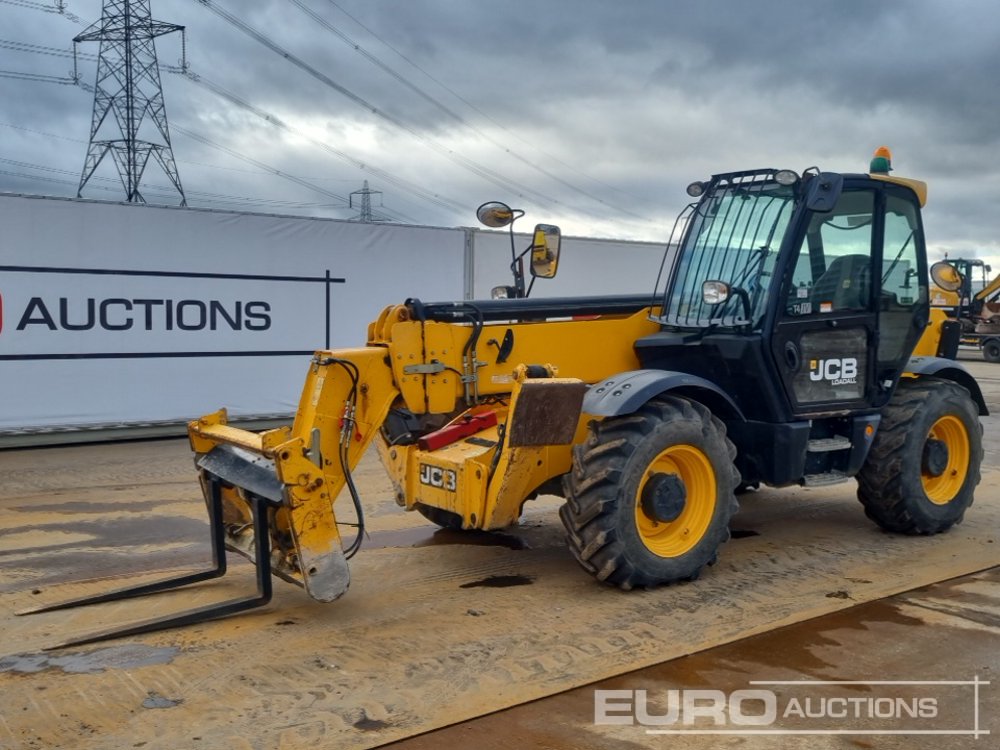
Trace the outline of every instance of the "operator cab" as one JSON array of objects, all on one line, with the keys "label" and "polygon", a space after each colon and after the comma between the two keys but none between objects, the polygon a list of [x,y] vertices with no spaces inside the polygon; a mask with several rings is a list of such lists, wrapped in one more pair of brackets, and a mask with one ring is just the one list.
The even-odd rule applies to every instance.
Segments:
[{"label": "operator cab", "polygon": [[[743,477],[780,486],[809,475],[830,478],[853,475],[864,459],[863,436],[872,432],[928,321],[928,272],[920,210],[926,199],[925,183],[877,174],[835,174],[810,168],[801,176],[790,170],[765,169],[722,174],[689,186],[689,194],[699,199],[682,211],[669,247],[678,249],[673,267],[658,278],[656,296],[664,304],[656,316],[662,331],[635,344],[643,367],[689,373],[717,385],[720,395],[713,408],[723,416],[736,410],[746,419],[733,419],[729,428],[740,446]],[[762,441],[779,448],[754,454],[751,446]]]}]

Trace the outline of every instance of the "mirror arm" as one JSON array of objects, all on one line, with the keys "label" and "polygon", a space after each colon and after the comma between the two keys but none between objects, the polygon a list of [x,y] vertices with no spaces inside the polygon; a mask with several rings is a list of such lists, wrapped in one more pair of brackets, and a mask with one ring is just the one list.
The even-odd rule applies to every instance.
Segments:
[{"label": "mirror arm", "polygon": [[516,289],[518,298],[523,298],[525,295],[525,289],[523,263],[524,252],[518,255],[516,250],[514,233],[513,220],[509,226],[510,245],[512,261],[510,267],[512,273],[514,277],[514,288]]},{"label": "mirror arm", "polygon": [[752,317],[752,307],[749,292],[741,287],[733,286],[731,289],[732,293],[740,299],[746,320],[745,327],[746,330],[750,330],[752,326],[751,315]]}]

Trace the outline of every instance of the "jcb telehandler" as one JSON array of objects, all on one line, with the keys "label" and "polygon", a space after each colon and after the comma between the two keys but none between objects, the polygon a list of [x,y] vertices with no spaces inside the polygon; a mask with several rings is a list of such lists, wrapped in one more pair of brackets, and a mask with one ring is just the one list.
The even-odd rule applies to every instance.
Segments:
[{"label": "jcb telehandler", "polygon": [[[931,285],[931,305],[942,309],[962,326],[961,344],[981,348],[985,361],[1000,362],[1000,274],[989,280],[988,275],[992,270],[991,266],[980,259],[965,259],[957,258],[941,262],[941,271],[935,275],[936,264],[931,267],[933,277],[943,279],[948,288],[942,288],[937,282]],[[974,279],[977,270],[980,278]],[[978,281],[978,288],[973,286]]]},{"label": "jcb telehandler", "polygon": [[[532,276],[555,275],[560,237],[557,227],[538,225],[529,248],[513,259],[515,285],[495,290],[507,299],[429,303],[414,299],[386,308],[369,327],[365,347],[314,354],[293,426],[255,434],[229,425],[224,410],[191,422],[189,433],[213,529],[213,569],[96,598],[102,602],[222,575],[227,547],[257,562],[258,596],[85,637],[77,643],[188,623],[258,606],[270,598],[270,574],[297,583],[318,601],[334,601],[349,588],[348,562],[364,540],[364,515],[350,472],[373,441],[394,484],[398,505],[452,529],[500,529],[516,522],[526,501],[543,492],[566,496],[561,515],[570,552],[596,578],[624,589],[695,579],[727,539],[738,492],[756,485],[826,485],[855,478],[866,515],[888,532],[934,535],[959,522],[972,502],[983,453],[979,415],[988,413],[980,388],[953,358],[959,333],[929,311],[926,251],[921,221],[926,184],[881,173],[841,174],[808,169],[803,173],[770,169],[724,173],[687,188],[694,201],[679,215],[652,295],[527,299],[521,264],[527,255]],[[343,544],[334,505],[346,486],[355,508],[353,541]],[[497,203],[481,206],[480,217],[488,226],[509,226],[519,212]]]}]

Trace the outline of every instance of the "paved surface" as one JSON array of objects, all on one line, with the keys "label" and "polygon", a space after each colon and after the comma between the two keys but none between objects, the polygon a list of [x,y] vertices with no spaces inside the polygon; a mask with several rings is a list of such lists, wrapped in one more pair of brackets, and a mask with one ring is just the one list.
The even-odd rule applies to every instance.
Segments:
[{"label": "paved surface", "polygon": [[[1000,569],[994,569],[828,615],[601,682],[391,745],[394,750],[546,748],[552,750],[627,750],[661,747],[697,750],[721,747],[755,748],[938,748],[997,748],[1000,737]],[[734,734],[664,736],[647,734],[643,725],[595,725],[595,690],[646,691],[652,715],[665,715],[671,703],[668,690],[721,690],[727,696],[740,689],[774,690],[779,719],[761,728],[700,720],[692,725],[676,724],[676,731],[720,729]],[[976,685],[749,685],[750,681],[973,681],[977,679],[991,684]],[[905,721],[890,717],[885,699],[900,699],[910,708],[916,699],[936,715],[913,718],[902,708]],[[803,719],[794,708],[808,706],[813,715],[821,711],[824,699],[833,717]],[[786,732],[832,730],[854,734],[739,734],[743,730]],[[874,733],[914,729],[921,732],[955,731],[948,735],[927,734],[887,735]],[[762,703],[748,705],[748,712],[763,714]]]},{"label": "paved surface", "polygon": [[[861,605],[614,678],[393,744],[399,750],[476,747],[480,750],[506,750],[511,747],[592,750],[613,750],[665,746],[677,748],[932,748],[997,747],[1000,735],[1000,567]],[[898,723],[886,720],[803,722],[793,716],[772,725],[780,731],[799,729],[859,730],[853,735],[647,735],[641,725],[596,725],[594,715],[596,690],[646,690],[663,708],[665,690],[712,689],[728,693],[748,687],[749,680],[894,680],[991,681],[977,690],[974,686],[911,687],[906,697],[934,697],[940,704],[939,716],[915,724],[921,731],[982,729],[990,735],[890,735],[862,734],[900,728]],[[1000,467],[1000,365],[985,363],[977,352],[963,352],[960,358],[976,377],[994,414],[984,419],[985,466]],[[845,689],[788,686],[776,689],[781,705],[788,706],[792,698],[815,700],[843,695]],[[1000,492],[996,477],[986,477],[978,495],[992,497]],[[857,686],[868,697],[899,695],[888,688]],[[730,723],[723,728],[729,731],[740,730]]]},{"label": "paved surface", "polygon": [[[649,746],[667,740],[632,727],[593,728],[593,690],[565,691],[625,673],[612,689],[713,687],[730,691],[753,679],[837,678],[968,679],[996,668],[996,577],[989,574],[905,601],[900,611],[846,609],[905,591],[1000,564],[1000,473],[988,471],[966,523],[949,533],[926,540],[882,535],[865,520],[848,484],[821,490],[766,491],[747,497],[721,561],[695,584],[624,594],[598,585],[580,571],[563,547],[553,499],[532,503],[522,526],[502,536],[435,533],[418,515],[401,513],[392,503],[390,487],[375,462],[367,459],[357,474],[373,528],[371,542],[353,563],[354,585],[345,600],[320,606],[278,581],[274,604],[255,613],[181,630],[57,653],[40,650],[60,637],[238,595],[253,586],[250,566],[237,563],[227,579],[144,600],[19,619],[9,613],[26,605],[110,589],[123,571],[144,580],[157,570],[189,568],[206,557],[204,511],[193,487],[191,460],[183,440],[0,452],[0,593],[5,601],[0,616],[0,748],[173,748],[371,747],[546,696],[559,696],[438,734],[440,746],[607,747]],[[830,747],[918,747],[883,737],[838,737]],[[1000,382],[990,364],[971,363],[991,401],[1000,412]],[[998,468],[997,417],[989,417],[987,467]],[[794,624],[845,610],[838,620]],[[788,738],[746,746],[797,746]],[[710,738],[714,745],[747,741],[729,736]],[[984,700],[983,715],[995,715],[996,703]],[[703,739],[669,738],[696,748]],[[408,741],[428,743],[434,734]]]}]

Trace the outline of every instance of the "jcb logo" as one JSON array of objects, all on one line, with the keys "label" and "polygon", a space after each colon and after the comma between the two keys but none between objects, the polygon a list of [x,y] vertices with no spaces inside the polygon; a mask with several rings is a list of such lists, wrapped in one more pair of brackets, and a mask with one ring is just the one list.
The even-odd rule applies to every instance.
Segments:
[{"label": "jcb logo", "polygon": [[420,482],[429,486],[454,492],[456,489],[456,473],[454,470],[446,469],[426,464],[420,464]]},{"label": "jcb logo", "polygon": [[814,359],[810,361],[810,380],[815,381],[828,381],[835,385],[856,383],[858,372],[858,360],[854,358],[839,358],[837,359]]}]

